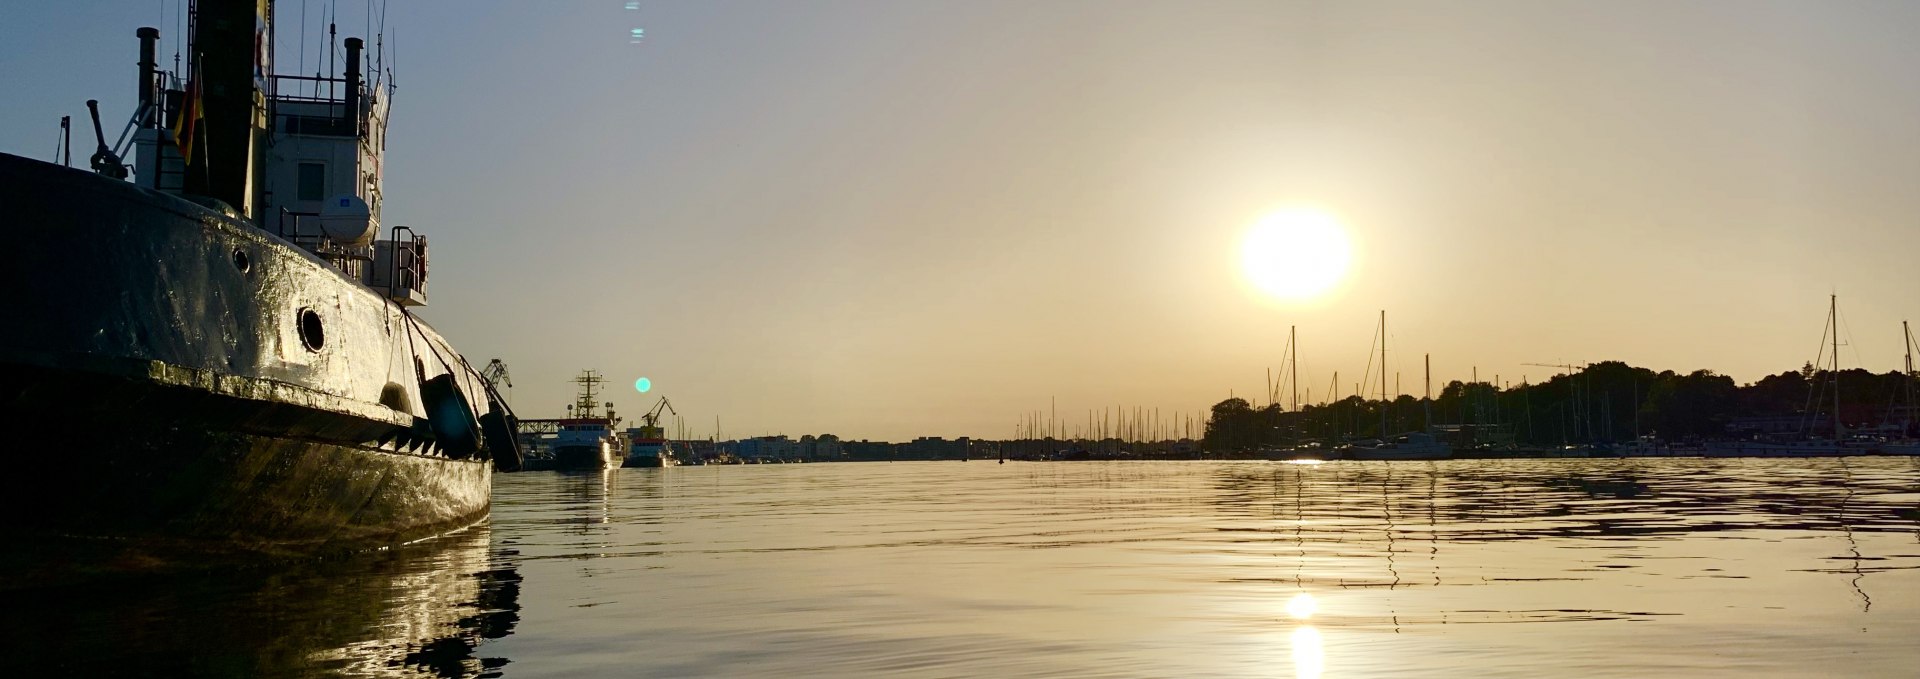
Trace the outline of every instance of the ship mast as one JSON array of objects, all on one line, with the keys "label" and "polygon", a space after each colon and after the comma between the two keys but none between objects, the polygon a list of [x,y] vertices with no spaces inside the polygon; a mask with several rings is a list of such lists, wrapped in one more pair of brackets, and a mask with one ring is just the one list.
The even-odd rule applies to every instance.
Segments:
[{"label": "ship mast", "polygon": [[573,381],[580,385],[581,390],[574,405],[574,417],[591,419],[596,417],[597,399],[599,388],[606,381],[596,370],[584,370]]}]

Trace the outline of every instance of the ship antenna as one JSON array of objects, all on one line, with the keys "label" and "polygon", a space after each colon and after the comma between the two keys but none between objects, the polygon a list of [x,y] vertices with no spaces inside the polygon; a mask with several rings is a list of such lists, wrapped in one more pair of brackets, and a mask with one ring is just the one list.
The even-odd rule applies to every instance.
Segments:
[{"label": "ship antenna", "polygon": [[[331,79],[337,72],[337,37],[336,24],[330,21],[328,28],[328,37],[329,61],[327,76],[328,98],[331,99],[335,94],[334,84]],[[337,6],[334,13],[334,19],[337,19]]]},{"label": "ship antenna", "polygon": [[376,40],[376,66],[375,71],[383,83],[385,79],[384,48],[385,22],[388,4],[386,0],[381,0],[377,35]]}]

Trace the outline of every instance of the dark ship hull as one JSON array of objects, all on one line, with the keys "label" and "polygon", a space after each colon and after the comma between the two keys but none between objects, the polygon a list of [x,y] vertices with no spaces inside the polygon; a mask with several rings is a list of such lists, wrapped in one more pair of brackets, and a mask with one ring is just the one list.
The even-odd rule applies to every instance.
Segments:
[{"label": "dark ship hull", "polygon": [[[470,524],[488,513],[493,462],[479,440],[487,387],[435,331],[328,263],[230,213],[85,172],[0,153],[0,197],[7,245],[0,249],[0,283],[14,292],[0,299],[0,433],[12,468],[0,478],[1,535],[18,545],[52,542],[84,545],[88,565],[130,565],[215,554],[305,554],[410,541]],[[5,558],[53,569],[60,563],[22,546]]]},{"label": "dark ship hull", "polygon": [[571,445],[555,447],[551,469],[558,471],[598,471],[612,467],[611,455],[606,446]]}]

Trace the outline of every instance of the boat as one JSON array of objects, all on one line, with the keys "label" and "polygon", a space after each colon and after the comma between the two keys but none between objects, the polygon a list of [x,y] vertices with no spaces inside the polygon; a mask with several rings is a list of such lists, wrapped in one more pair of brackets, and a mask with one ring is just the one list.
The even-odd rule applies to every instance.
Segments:
[{"label": "boat", "polygon": [[75,567],[206,564],[211,556],[305,555],[402,543],[462,528],[488,515],[492,472],[519,466],[511,409],[457,350],[416,313],[427,302],[428,240],[404,225],[382,232],[383,158],[391,89],[362,77],[363,40],[348,37],[340,77],[275,75],[271,61],[272,3],[265,0],[198,0],[184,73],[161,71],[155,53],[160,31],[140,27],[136,109],[117,149],[101,131],[97,104],[89,101],[97,147],[87,170],[0,153],[0,198],[9,241],[0,251],[0,281],[12,291],[0,304],[0,422],[11,448],[43,461],[84,458],[83,475],[50,489],[45,468],[15,470],[0,479],[0,507],[10,516],[0,539],[101,550]]},{"label": "boat", "polygon": [[[1830,308],[1820,353],[1825,354],[1831,341],[1830,367],[1826,384],[1809,384],[1810,401],[1816,408],[1803,419],[1803,430],[1791,435],[1754,435],[1743,439],[1708,441],[1705,455],[1712,457],[1833,457],[1869,454],[1879,445],[1875,442],[1848,437],[1842,420],[1838,358],[1837,295],[1830,295]],[[1819,415],[1818,407],[1826,403],[1822,390],[1831,390],[1832,416],[1832,436],[1828,437],[1809,431]],[[1817,356],[1812,366],[1827,362]]]},{"label": "boat", "polygon": [[614,458],[614,442],[611,424],[607,418],[588,417],[563,420],[559,432],[551,444],[553,465],[552,469],[560,471],[595,471],[611,468]]},{"label": "boat", "polygon": [[1389,440],[1374,442],[1360,442],[1341,447],[1340,452],[1345,459],[1356,460],[1431,460],[1450,459],[1452,455],[1452,446],[1425,432],[1410,432],[1395,436]]},{"label": "boat", "polygon": [[678,416],[665,396],[647,413],[642,415],[643,426],[627,430],[628,443],[626,455],[621,467],[660,467],[675,466],[677,462],[671,443],[658,423],[663,409]]},{"label": "boat", "polygon": [[1881,443],[1876,450],[1878,454],[1900,456],[1920,456],[1920,438],[1916,438],[1916,419],[1920,419],[1920,373],[1916,373],[1913,360],[1913,350],[1917,346],[1907,322],[1902,321],[1905,356],[1901,393],[1902,407],[1889,412],[1889,424],[1897,428],[1897,434],[1892,438]]},{"label": "boat", "polygon": [[1621,457],[1672,457],[1692,455],[1698,455],[1697,451],[1690,451],[1662,441],[1658,437],[1651,435],[1641,435],[1631,442],[1619,446],[1616,450]]},{"label": "boat", "polygon": [[[1428,432],[1410,432],[1378,440],[1354,442],[1341,447],[1339,451],[1344,458],[1352,460],[1427,460],[1448,459],[1452,458],[1452,446]],[[1384,309],[1380,314],[1380,324],[1379,328],[1381,369],[1380,374],[1381,419],[1379,432],[1388,431],[1387,406],[1392,401],[1386,387],[1386,318]]]},{"label": "boat", "polygon": [[573,381],[581,387],[575,402],[567,405],[568,417],[556,419],[529,419],[521,422],[519,431],[534,452],[529,457],[525,468],[529,471],[596,471],[611,468],[619,457],[615,452],[619,449],[615,429],[620,419],[612,408],[612,403],[604,404],[606,414],[601,415],[602,404],[598,402],[599,391],[605,380],[596,370],[584,370]]},{"label": "boat", "polygon": [[1277,447],[1264,447],[1257,450],[1256,454],[1262,459],[1277,461],[1322,461],[1338,459],[1342,456],[1341,451],[1328,447],[1317,441],[1304,441],[1293,445]]}]

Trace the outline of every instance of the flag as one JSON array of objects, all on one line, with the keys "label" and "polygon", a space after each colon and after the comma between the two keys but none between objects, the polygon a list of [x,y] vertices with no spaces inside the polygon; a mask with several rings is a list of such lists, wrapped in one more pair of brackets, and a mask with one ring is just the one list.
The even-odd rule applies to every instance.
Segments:
[{"label": "flag", "polygon": [[191,164],[194,138],[198,121],[204,117],[201,101],[201,88],[200,79],[196,76],[191,76],[183,94],[181,108],[172,130],[175,144],[185,163]]}]

